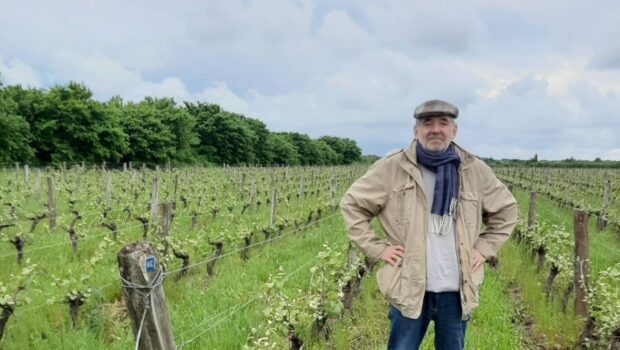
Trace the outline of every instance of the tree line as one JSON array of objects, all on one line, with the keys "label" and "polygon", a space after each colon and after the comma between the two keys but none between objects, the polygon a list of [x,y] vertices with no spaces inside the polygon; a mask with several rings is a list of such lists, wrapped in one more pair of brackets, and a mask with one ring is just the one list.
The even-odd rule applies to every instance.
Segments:
[{"label": "tree line", "polygon": [[525,167],[534,168],[584,168],[607,169],[620,169],[620,161],[604,160],[597,158],[593,161],[589,160],[577,160],[571,157],[563,160],[538,160],[533,158],[528,160],[516,159],[504,159],[498,160],[491,158],[482,158],[485,162],[491,166],[500,167],[516,167],[521,168]]},{"label": "tree line", "polygon": [[66,85],[58,85],[48,89],[25,88],[20,85],[4,86],[0,81],[0,163],[55,164],[62,162],[73,163],[108,163],[135,162],[151,164],[188,164],[203,163],[238,165],[328,165],[350,164],[361,159],[361,151],[354,140],[332,136],[324,136],[314,140],[305,134],[294,132],[270,132],[262,121],[226,111],[216,104],[197,102],[185,102],[179,106],[172,98],[145,98],[139,102],[126,102],[115,96],[105,103],[95,100],[91,91],[81,83],[71,82]]}]

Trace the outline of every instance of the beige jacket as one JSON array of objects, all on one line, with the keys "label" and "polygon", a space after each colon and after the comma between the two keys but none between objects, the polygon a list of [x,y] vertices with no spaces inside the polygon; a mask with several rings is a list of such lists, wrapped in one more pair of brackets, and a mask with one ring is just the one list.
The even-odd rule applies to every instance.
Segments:
[{"label": "beige jacket", "polygon": [[[400,310],[404,316],[415,319],[420,316],[426,285],[426,240],[430,210],[426,198],[433,195],[426,193],[420,168],[417,163],[415,141],[407,148],[379,160],[347,190],[341,202],[341,207],[351,240],[371,259],[379,260],[385,248],[389,245],[399,244],[405,247],[405,254],[400,264],[395,268],[385,263],[377,273],[379,288],[392,304]],[[460,272],[460,291],[463,319],[467,319],[478,305],[478,291],[483,279],[484,272],[482,267],[475,272],[471,272],[472,248],[476,248],[487,260],[493,258],[512,232],[517,222],[517,201],[504,184],[499,181],[488,166],[469,152],[454,144],[461,159],[459,193],[456,211],[456,242]],[[386,234],[386,241],[377,237],[371,225],[373,217],[378,218]]]}]

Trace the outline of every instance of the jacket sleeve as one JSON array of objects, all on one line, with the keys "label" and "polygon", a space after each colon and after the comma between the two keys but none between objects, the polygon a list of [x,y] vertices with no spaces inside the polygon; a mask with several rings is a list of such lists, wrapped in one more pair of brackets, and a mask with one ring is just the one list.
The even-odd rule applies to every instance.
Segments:
[{"label": "jacket sleeve", "polygon": [[497,253],[501,247],[508,239],[516,225],[518,209],[516,199],[504,184],[500,181],[486,164],[483,164],[481,169],[483,181],[483,187],[481,188],[482,198],[482,217],[485,227],[484,231],[480,234],[474,246],[481,254],[488,261],[496,258]]},{"label": "jacket sleeve", "polygon": [[362,251],[369,258],[375,260],[379,260],[388,243],[378,238],[371,224],[372,219],[383,209],[387,200],[389,193],[386,189],[387,187],[383,169],[385,165],[381,159],[368,169],[366,174],[354,182],[344,195],[340,205],[341,209],[348,232],[349,237]]}]

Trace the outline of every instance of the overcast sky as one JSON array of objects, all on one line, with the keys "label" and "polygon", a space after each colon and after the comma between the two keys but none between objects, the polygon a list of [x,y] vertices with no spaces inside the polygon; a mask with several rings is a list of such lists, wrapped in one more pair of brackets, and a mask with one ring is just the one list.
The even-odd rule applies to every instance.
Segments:
[{"label": "overcast sky", "polygon": [[391,150],[407,146],[412,139],[413,109],[424,100],[438,98],[452,102],[460,108],[458,143],[482,157],[530,159],[536,153],[540,159],[620,159],[620,2],[616,0],[587,1],[553,0],[400,1],[396,0],[305,1],[267,0],[100,1],[88,0],[63,1],[0,0],[0,78],[4,84],[46,88],[71,81],[84,82],[102,102],[117,94],[127,100],[139,101],[146,96],[173,97],[177,101],[199,101],[219,104],[227,110],[263,120],[271,131],[298,131],[316,138],[325,134],[355,139],[365,154],[383,155]]}]

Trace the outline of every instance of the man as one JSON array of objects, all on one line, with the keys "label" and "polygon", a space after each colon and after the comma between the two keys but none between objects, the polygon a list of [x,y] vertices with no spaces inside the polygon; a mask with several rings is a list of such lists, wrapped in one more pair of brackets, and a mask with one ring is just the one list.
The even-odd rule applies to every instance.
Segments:
[{"label": "man", "polygon": [[[512,232],[517,220],[516,200],[504,184],[500,182],[486,164],[453,142],[457,134],[458,108],[438,99],[423,103],[415,109],[414,140],[408,149],[399,151],[380,159],[345,192],[341,207],[351,240],[371,259],[386,262],[377,274],[379,288],[391,303],[389,314],[392,326],[387,346],[389,350],[419,349],[430,321],[435,321],[435,348],[442,350],[463,349],[467,322],[472,312],[478,305],[478,291],[483,279],[483,262],[492,260]],[[371,222],[374,217],[378,218],[386,236],[385,240],[380,239],[372,229]]]}]

